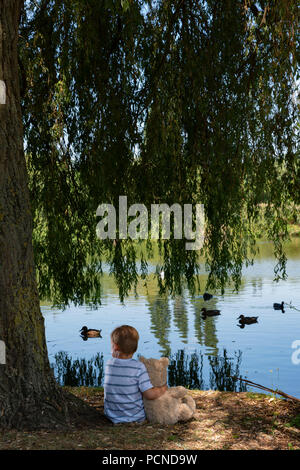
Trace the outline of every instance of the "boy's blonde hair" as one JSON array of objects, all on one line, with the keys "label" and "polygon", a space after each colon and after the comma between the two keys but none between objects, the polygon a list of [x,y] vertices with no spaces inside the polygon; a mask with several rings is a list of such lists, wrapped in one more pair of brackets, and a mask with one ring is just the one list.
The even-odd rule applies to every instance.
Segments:
[{"label": "boy's blonde hair", "polygon": [[139,334],[135,328],[128,325],[123,325],[116,328],[112,331],[111,335],[111,339],[113,343],[117,345],[122,353],[127,354],[132,354],[136,352],[138,344],[139,338]]}]

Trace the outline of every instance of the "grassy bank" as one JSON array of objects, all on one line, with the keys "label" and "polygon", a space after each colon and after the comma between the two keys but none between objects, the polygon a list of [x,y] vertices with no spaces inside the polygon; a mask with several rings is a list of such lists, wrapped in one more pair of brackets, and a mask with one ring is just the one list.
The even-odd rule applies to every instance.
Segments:
[{"label": "grassy bank", "polygon": [[290,236],[293,237],[300,237],[300,225],[298,224],[289,224],[288,227],[288,231]]},{"label": "grassy bank", "polygon": [[[247,392],[189,391],[197,403],[197,411],[195,417],[189,422],[170,426],[152,425],[148,423],[141,425],[124,425],[114,426],[109,423],[105,424],[78,427],[63,431],[57,430],[53,431],[23,432],[12,431],[0,433],[0,450],[7,449],[20,449],[31,450],[35,449],[50,450],[58,449],[121,450],[138,449],[153,450],[164,449],[168,450],[235,449],[300,449],[300,409],[285,401],[260,394]],[[76,387],[67,389],[86,401],[101,412],[103,412],[103,390],[99,388]]]},{"label": "grassy bank", "polygon": [[[300,237],[300,219],[299,206],[289,206],[285,208],[286,212],[285,216],[282,216],[287,224],[287,230],[290,237]],[[269,236],[268,232],[270,223],[266,214],[267,208],[266,204],[261,203],[258,207],[258,216],[255,225],[254,230],[258,239],[263,239],[268,240]]]}]

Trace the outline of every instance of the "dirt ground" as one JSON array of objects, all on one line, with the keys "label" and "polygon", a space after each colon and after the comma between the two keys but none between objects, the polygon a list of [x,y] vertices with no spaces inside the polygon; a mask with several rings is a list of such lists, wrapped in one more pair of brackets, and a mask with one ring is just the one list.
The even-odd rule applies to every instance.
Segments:
[{"label": "dirt ground", "polygon": [[[163,426],[146,423],[141,425],[131,424],[123,424],[115,427],[109,423],[89,426],[73,427],[67,430],[23,432],[15,431],[0,432],[0,450],[9,449],[39,450],[70,449],[129,450],[133,449],[154,450],[176,450],[251,449],[282,449],[287,450],[300,449],[300,408],[289,402],[264,395],[247,392],[243,393],[208,391],[189,391],[197,403],[197,411],[195,416],[190,422],[178,424],[174,426]],[[79,387],[67,389],[85,401],[103,413],[103,389]]]}]

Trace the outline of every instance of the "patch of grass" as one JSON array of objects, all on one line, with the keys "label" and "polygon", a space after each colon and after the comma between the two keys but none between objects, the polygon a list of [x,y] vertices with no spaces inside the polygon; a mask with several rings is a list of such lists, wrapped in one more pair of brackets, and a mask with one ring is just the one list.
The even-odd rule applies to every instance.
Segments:
[{"label": "patch of grass", "polygon": [[294,427],[298,429],[300,429],[300,414],[299,414],[295,416],[291,421],[286,424],[287,427]]},{"label": "patch of grass", "polygon": [[289,224],[288,227],[288,231],[290,236],[295,237],[299,237],[300,235],[300,225],[298,224]]},{"label": "patch of grass", "polygon": [[246,394],[247,398],[249,398],[255,400],[261,400],[267,398],[269,398],[269,395],[261,393],[253,392],[247,392]]}]

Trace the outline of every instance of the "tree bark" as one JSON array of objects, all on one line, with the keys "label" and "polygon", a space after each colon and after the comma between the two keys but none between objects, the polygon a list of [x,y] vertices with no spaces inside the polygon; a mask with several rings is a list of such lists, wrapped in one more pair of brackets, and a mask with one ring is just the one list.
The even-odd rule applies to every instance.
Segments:
[{"label": "tree bark", "polygon": [[63,392],[56,382],[49,364],[45,336],[44,321],[40,309],[35,273],[32,243],[32,223],[26,167],[23,148],[23,135],[20,96],[17,44],[20,13],[22,6],[22,0],[0,0],[0,79],[6,83],[6,104],[0,104],[0,340],[4,341],[6,346],[6,364],[0,365],[0,428],[35,428],[56,426],[58,422],[64,424],[69,421],[70,409],[86,410],[84,404]]}]

